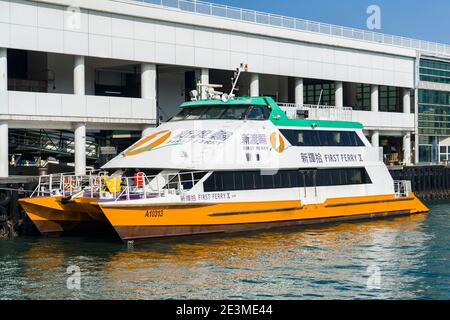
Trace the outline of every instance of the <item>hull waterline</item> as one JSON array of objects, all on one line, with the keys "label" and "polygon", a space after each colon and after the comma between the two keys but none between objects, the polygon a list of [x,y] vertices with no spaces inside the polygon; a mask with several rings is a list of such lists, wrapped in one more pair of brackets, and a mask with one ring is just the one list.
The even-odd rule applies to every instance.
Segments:
[{"label": "hull waterline", "polygon": [[298,201],[214,204],[203,205],[175,206],[164,205],[156,206],[112,206],[100,205],[106,217],[117,232],[123,241],[157,238],[240,232],[272,229],[346,221],[383,218],[409,215],[428,212],[428,208],[412,193],[408,197],[400,199],[390,196],[363,197],[327,200],[324,204],[300,206]]}]

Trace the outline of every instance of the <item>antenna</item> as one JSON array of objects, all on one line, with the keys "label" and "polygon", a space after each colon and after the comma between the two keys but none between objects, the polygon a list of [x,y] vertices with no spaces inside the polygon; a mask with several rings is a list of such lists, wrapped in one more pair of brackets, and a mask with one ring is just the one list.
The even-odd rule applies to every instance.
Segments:
[{"label": "antenna", "polygon": [[319,108],[322,98],[323,92],[323,88],[320,93],[319,100],[318,101],[317,108]]},{"label": "antenna", "polygon": [[233,81],[233,83],[231,91],[229,95],[229,97],[234,97],[234,92],[236,89],[237,84],[240,76],[242,72],[247,72],[248,70],[248,65],[243,63],[241,63],[239,67],[240,68],[237,68],[234,74]]}]

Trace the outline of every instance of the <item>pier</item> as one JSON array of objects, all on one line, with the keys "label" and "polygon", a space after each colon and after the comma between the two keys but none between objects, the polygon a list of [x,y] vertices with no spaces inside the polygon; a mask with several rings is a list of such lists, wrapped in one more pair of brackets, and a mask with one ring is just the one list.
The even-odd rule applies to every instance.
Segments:
[{"label": "pier", "polygon": [[403,166],[388,167],[389,170],[394,180],[406,180],[411,181],[413,191],[421,200],[441,200],[449,198],[450,180],[450,166],[438,165],[432,165],[428,166],[409,166],[401,167]]}]

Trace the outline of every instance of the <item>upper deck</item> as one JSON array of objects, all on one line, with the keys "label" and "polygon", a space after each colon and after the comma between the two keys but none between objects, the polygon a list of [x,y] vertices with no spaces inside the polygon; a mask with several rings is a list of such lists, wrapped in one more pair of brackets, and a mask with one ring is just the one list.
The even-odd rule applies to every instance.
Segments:
[{"label": "upper deck", "polygon": [[[246,108],[253,106],[258,106],[267,107],[268,112],[267,119],[263,117],[258,120],[270,120],[275,126],[284,127],[303,127],[326,128],[360,129],[363,129],[363,125],[359,122],[332,120],[306,119],[300,119],[295,115],[290,114],[284,110],[270,97],[237,97],[226,101],[220,100],[204,100],[192,101],[183,103],[180,107],[183,110],[194,108],[202,108],[203,114],[207,113],[209,108],[216,108],[221,106],[225,108],[236,108],[246,106],[242,109],[248,113],[240,116],[239,119],[256,120],[247,117],[249,111]],[[202,117],[202,115],[198,112],[196,120],[206,120],[211,118]],[[213,119],[220,119],[220,113],[219,115]]]}]

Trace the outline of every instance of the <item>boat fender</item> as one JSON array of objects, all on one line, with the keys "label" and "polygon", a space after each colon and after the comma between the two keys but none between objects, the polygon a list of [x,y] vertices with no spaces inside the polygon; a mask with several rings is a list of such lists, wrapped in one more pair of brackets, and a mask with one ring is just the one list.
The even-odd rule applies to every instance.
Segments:
[{"label": "boat fender", "polygon": [[5,207],[1,206],[0,207],[0,223],[2,223],[6,221],[7,219],[7,209]]},{"label": "boat fender", "polygon": [[7,223],[8,222],[4,222],[0,223],[0,239],[7,239],[9,236],[9,227]]},{"label": "boat fender", "polygon": [[9,237],[9,230],[10,230],[7,219],[7,209],[2,206],[0,206],[0,239],[5,239]]},{"label": "boat fender", "polygon": [[5,191],[0,191],[0,206],[6,206],[10,203],[12,196],[12,192],[9,190],[3,190]]}]

